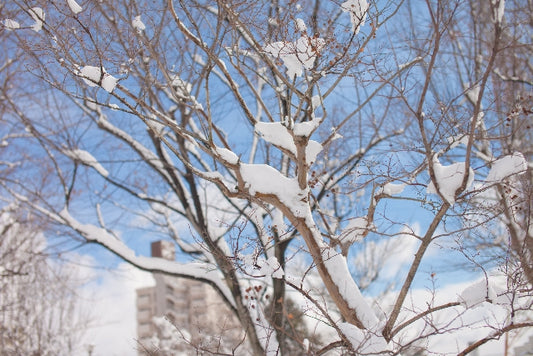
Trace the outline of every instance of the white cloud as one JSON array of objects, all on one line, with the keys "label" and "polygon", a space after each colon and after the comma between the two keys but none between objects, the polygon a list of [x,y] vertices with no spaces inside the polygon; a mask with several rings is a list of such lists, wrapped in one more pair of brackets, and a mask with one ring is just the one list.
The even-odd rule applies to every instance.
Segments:
[{"label": "white cloud", "polygon": [[136,332],[136,319],[135,292],[137,288],[149,286],[155,283],[151,274],[140,270],[126,263],[121,263],[116,269],[110,270],[104,269],[96,271],[97,280],[86,286],[84,293],[87,297],[83,298],[84,307],[91,312],[93,320],[83,342],[84,345],[94,345],[92,356],[118,356],[137,355]]}]

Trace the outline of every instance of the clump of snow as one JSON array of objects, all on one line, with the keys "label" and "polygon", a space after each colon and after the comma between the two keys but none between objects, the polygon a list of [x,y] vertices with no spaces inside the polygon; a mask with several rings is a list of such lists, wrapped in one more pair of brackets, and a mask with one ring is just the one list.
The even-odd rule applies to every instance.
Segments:
[{"label": "clump of snow", "polygon": [[494,18],[496,22],[501,24],[502,22],[505,10],[505,0],[492,0],[492,4],[494,5]]},{"label": "clump of snow", "polygon": [[323,148],[322,144],[318,142],[313,140],[309,140],[308,145],[306,149],[306,160],[307,164],[311,164],[315,162],[318,155],[322,150]]},{"label": "clump of snow", "polygon": [[351,20],[352,26],[352,30],[355,34],[359,33],[360,29],[364,24],[366,20],[367,12],[369,6],[367,0],[348,0],[341,4],[341,9],[345,12],[349,12]]},{"label": "clump of snow", "polygon": [[29,10],[30,15],[35,21],[36,22],[32,25],[32,29],[36,32],[38,32],[42,29],[43,23],[45,19],[45,15],[43,9],[39,7],[34,7]]},{"label": "clump of snow", "polygon": [[282,123],[278,122],[266,123],[268,122],[257,122],[255,125],[255,131],[266,141],[278,147],[285,149],[294,154],[296,153],[296,148],[292,137],[288,130]]},{"label": "clump of snow", "polygon": [[306,32],[307,30],[307,28],[304,21],[301,19],[300,18],[296,18],[295,22],[297,31],[302,32]]},{"label": "clump of snow", "polygon": [[[447,166],[441,165],[436,154],[433,159],[433,167],[436,180],[439,188],[438,189],[443,198],[452,206],[455,202],[455,193],[462,184],[465,173],[465,163],[463,162],[454,163]],[[471,185],[474,179],[474,171],[470,167],[469,171],[467,184],[465,189],[468,189]],[[428,193],[438,194],[437,190],[433,182],[430,182],[427,188]]]},{"label": "clump of snow", "polygon": [[281,234],[287,231],[287,225],[285,224],[284,217],[283,213],[279,209],[275,208],[271,213],[272,217],[272,226],[276,228],[279,234],[280,233]]},{"label": "clump of snow", "polygon": [[496,300],[497,296],[491,283],[486,280],[482,280],[475,283],[468,287],[462,292],[458,298],[458,301],[466,308],[478,307],[482,303],[486,301],[492,303]]},{"label": "clump of snow", "polygon": [[110,93],[113,91],[117,84],[118,79],[114,77],[106,72],[105,68],[103,68],[92,66],[85,66],[80,70],[79,74],[87,85],[91,87],[101,86],[105,90]]},{"label": "clump of snow", "polygon": [[5,19],[3,22],[4,25],[6,29],[10,30],[14,30],[20,28],[20,24],[16,21],[11,19]]},{"label": "clump of snow", "polygon": [[104,73],[104,77],[102,80],[102,81],[101,85],[103,89],[110,93],[113,91],[116,86],[118,79],[106,73]]},{"label": "clump of snow", "polygon": [[294,125],[293,131],[295,136],[306,137],[308,137],[317,129],[321,122],[321,118],[314,118],[313,120],[304,122],[296,123]]},{"label": "clump of snow", "polygon": [[219,147],[215,147],[215,151],[217,155],[219,155],[222,160],[227,162],[230,164],[238,164],[239,158],[235,153],[230,150],[223,148]]},{"label": "clump of snow", "polygon": [[309,345],[310,347],[309,339],[305,338],[302,343],[304,347],[304,349],[307,353],[309,350]]},{"label": "clump of snow", "polygon": [[142,22],[140,14],[139,16],[136,16],[132,21],[132,25],[136,30],[139,33],[145,30],[146,28],[145,24]]},{"label": "clump of snow", "polygon": [[406,186],[406,183],[398,184],[390,182],[388,183],[387,183],[382,187],[380,192],[386,195],[390,196],[397,195],[402,193]]},{"label": "clump of snow", "polygon": [[307,198],[307,194],[299,189],[298,181],[294,178],[289,178],[283,175],[273,167],[265,164],[241,164],[240,169],[241,174],[252,197],[257,194],[274,195],[297,216],[305,216],[309,206],[304,202]]},{"label": "clump of snow", "polygon": [[81,13],[80,12],[84,9],[74,0],[67,0],[68,4],[69,7],[71,11],[75,14]]},{"label": "clump of snow", "polygon": [[369,224],[367,217],[356,217],[358,218],[351,219],[348,224],[339,238],[341,243],[350,245],[356,242],[361,241],[367,231],[367,230],[375,228],[372,224]]},{"label": "clump of snow", "polygon": [[311,103],[313,110],[313,111],[321,105],[322,101],[322,99],[320,95],[314,95],[311,99]]},{"label": "clump of snow", "polygon": [[287,68],[286,73],[289,78],[300,77],[302,76],[304,68],[308,70],[313,67],[316,58],[325,45],[324,39],[311,37],[304,35],[295,42],[288,42],[282,41],[269,44],[264,47],[265,52],[282,60],[286,68]]},{"label": "clump of snow", "polygon": [[486,182],[499,182],[505,178],[514,175],[524,173],[527,169],[527,162],[524,156],[520,152],[516,152],[511,155],[507,155],[495,161],[492,165],[492,167],[487,176]]},{"label": "clump of snow", "polygon": [[480,88],[479,84],[477,84],[472,87],[466,89],[465,94],[469,101],[476,104],[479,98],[480,90]]},{"label": "clump of snow", "polygon": [[261,274],[267,276],[274,278],[279,279],[283,278],[284,272],[275,256],[272,256],[267,259],[261,258],[257,260],[257,265],[259,266]]},{"label": "clump of snow", "polygon": [[73,159],[93,168],[101,175],[105,177],[109,175],[108,171],[97,161],[95,157],[88,152],[84,150],[78,149],[72,150],[63,150],[63,153],[72,159]]},{"label": "clump of snow", "polygon": [[[269,123],[263,122],[257,122],[255,125],[255,131],[266,141],[277,147],[288,151],[296,156],[296,146],[292,136],[288,129],[280,122]],[[313,140],[309,140],[306,149],[306,163],[310,164],[315,162],[317,155],[322,151],[323,147],[319,142]],[[295,124],[295,127],[293,131],[295,135],[300,136],[310,135],[314,129],[319,126],[319,121],[314,120],[313,121]]]}]

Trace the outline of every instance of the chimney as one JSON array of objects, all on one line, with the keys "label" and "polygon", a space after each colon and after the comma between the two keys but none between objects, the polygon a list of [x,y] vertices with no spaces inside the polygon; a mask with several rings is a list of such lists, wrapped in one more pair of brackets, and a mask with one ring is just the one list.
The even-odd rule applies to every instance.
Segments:
[{"label": "chimney", "polygon": [[174,261],[175,259],[175,247],[173,242],[169,241],[160,240],[151,243],[151,255],[152,257],[156,257],[163,258],[167,260]]}]

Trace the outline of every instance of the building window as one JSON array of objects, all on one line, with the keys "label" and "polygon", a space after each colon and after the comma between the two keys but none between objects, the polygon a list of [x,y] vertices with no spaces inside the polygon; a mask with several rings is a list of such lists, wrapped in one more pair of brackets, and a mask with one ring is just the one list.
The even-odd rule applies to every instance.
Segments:
[{"label": "building window", "polygon": [[167,309],[172,310],[174,310],[175,309],[175,305],[173,301],[169,299],[167,299],[166,304]]},{"label": "building window", "polygon": [[139,295],[138,298],[138,304],[141,305],[145,305],[149,304],[150,300],[150,295],[146,294],[144,295]]},{"label": "building window", "polygon": [[142,323],[144,324],[140,324],[138,328],[138,333],[140,337],[143,337],[152,335],[152,328],[150,323]]},{"label": "building window", "polygon": [[141,320],[151,320],[151,314],[150,309],[139,309],[138,314],[138,319]]}]

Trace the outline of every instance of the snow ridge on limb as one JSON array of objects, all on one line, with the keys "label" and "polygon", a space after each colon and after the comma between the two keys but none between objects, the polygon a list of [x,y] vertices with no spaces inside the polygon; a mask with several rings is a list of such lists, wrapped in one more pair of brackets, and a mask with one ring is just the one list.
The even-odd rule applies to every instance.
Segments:
[{"label": "snow ridge on limb", "polygon": [[307,191],[300,190],[296,179],[286,177],[274,168],[265,164],[247,164],[241,163],[240,167],[240,171],[244,184],[244,188],[246,188],[251,196],[255,196],[259,194],[266,195],[271,195],[275,197],[296,216],[304,216],[305,212],[308,208],[306,203],[307,197]]},{"label": "snow ridge on limb", "polygon": [[98,173],[104,177],[108,177],[109,173],[98,161],[94,156],[87,151],[79,149],[75,149],[73,150],[63,150],[63,153],[72,159],[78,161],[87,166],[94,168]]},{"label": "snow ridge on limb", "polygon": [[132,147],[143,160],[152,167],[169,181],[172,180],[166,171],[164,166],[158,156],[156,156],[153,152],[136,140],[130,135],[112,124],[102,115],[98,121],[98,126],[106,131],[122,140]]},{"label": "snow ridge on limb", "polygon": [[53,217],[57,221],[63,221],[68,226],[82,235],[88,242],[95,242],[105,247],[113,253],[141,269],[153,272],[160,272],[172,275],[201,280],[205,281],[217,288],[231,305],[235,309],[235,304],[231,293],[218,271],[207,264],[194,262],[183,264],[161,258],[149,258],[142,256],[137,256],[134,251],[129,248],[121,241],[104,229],[91,224],[82,224],[72,216],[66,208],[57,214],[48,211],[49,216]]},{"label": "snow ridge on limb", "polygon": [[345,257],[334,249],[328,246],[323,246],[323,251],[322,255],[325,266],[333,281],[338,288],[339,292],[346,301],[349,307],[355,311],[362,325],[362,329],[371,329],[378,323],[378,319],[370,306],[365,300],[353,278],[348,270],[347,261]]}]

